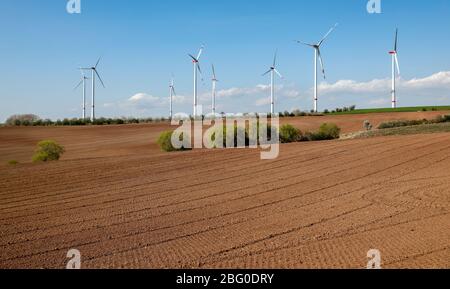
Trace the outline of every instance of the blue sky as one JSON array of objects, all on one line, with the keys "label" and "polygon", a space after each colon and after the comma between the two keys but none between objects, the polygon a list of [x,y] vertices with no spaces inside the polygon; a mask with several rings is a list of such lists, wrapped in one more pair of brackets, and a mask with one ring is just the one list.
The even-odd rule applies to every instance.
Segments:
[{"label": "blue sky", "polygon": [[220,81],[219,86],[218,110],[228,112],[269,112],[267,87],[269,79],[260,75],[269,68],[275,49],[279,51],[278,68],[286,78],[277,81],[276,111],[295,109],[310,110],[312,106],[313,64],[313,50],[297,44],[292,40],[317,41],[338,21],[339,27],[326,42],[322,51],[327,72],[327,81],[321,85],[319,105],[321,109],[345,106],[355,104],[359,107],[389,107],[390,50],[393,45],[394,30],[397,26],[400,31],[399,56],[402,74],[398,90],[400,106],[450,104],[450,60],[448,53],[450,46],[450,0],[382,0],[382,14],[369,14],[366,10],[367,0],[301,0],[268,1],[264,0],[191,1],[183,0],[162,1],[148,0],[115,1],[97,0],[81,0],[82,13],[78,15],[66,13],[67,0],[1,0],[0,5],[0,80],[0,121],[14,113],[34,113],[46,118],[77,117],[81,115],[81,91],[72,91],[80,77],[77,67],[92,65],[99,56],[103,57],[99,70],[107,87],[97,90],[97,116],[166,116],[168,109],[167,99],[171,74],[175,74],[177,95],[174,111],[192,113],[192,65],[186,53],[196,53],[203,42],[206,46],[201,65],[204,71],[204,82],[200,84],[201,102],[209,112],[210,77],[211,63],[215,64]]}]

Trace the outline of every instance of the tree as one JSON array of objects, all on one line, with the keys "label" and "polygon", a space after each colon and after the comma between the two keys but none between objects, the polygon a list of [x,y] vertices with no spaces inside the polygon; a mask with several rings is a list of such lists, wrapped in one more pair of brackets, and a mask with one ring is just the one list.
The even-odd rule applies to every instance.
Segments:
[{"label": "tree", "polygon": [[9,125],[14,126],[27,125],[31,125],[41,119],[40,118],[40,117],[36,115],[32,114],[25,114],[21,115],[15,115],[11,116],[6,120],[6,124]]}]

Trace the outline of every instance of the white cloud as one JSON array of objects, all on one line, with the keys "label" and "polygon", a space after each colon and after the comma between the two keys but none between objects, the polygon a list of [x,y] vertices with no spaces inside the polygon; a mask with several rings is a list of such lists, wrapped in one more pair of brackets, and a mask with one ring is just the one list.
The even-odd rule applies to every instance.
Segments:
[{"label": "white cloud", "polygon": [[145,103],[143,102],[150,103],[155,103],[161,100],[160,99],[160,98],[144,93],[137,93],[129,98],[128,101],[128,102],[133,103]]},{"label": "white cloud", "polygon": [[266,97],[267,98],[262,98],[257,100],[255,103],[256,106],[262,106],[269,105],[271,103],[270,99]]},{"label": "white cloud", "polygon": [[[340,80],[332,84],[324,82],[319,85],[319,89],[322,95],[332,95],[355,94],[363,96],[377,95],[389,93],[391,89],[391,79],[376,79],[366,82],[357,82],[353,80]],[[440,72],[424,78],[416,78],[409,80],[401,79],[403,78],[398,79],[397,88],[407,93],[418,95],[427,94],[429,95],[433,89],[433,94],[440,93],[449,93],[450,87],[450,71],[445,72]]]},{"label": "white cloud", "polygon": [[447,72],[441,72],[431,75],[431,76],[419,79],[417,78],[412,79],[404,83],[404,86],[411,88],[435,88],[444,87],[448,89],[450,88],[450,71],[445,71]]},{"label": "white cloud", "polygon": [[370,100],[369,103],[370,105],[381,106],[386,105],[391,103],[391,100],[387,98],[378,98],[376,99]]}]

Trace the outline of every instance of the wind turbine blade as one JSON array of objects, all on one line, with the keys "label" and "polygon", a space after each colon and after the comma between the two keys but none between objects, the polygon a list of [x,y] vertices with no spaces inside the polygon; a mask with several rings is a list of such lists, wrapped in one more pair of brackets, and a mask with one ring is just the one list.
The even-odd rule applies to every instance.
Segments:
[{"label": "wind turbine blade", "polygon": [[172,85],[172,92],[175,97],[177,95],[174,87]]},{"label": "wind turbine blade", "polygon": [[82,85],[83,81],[82,79],[79,84],[73,89],[76,90]]},{"label": "wind turbine blade", "polygon": [[193,55],[189,54],[187,55],[190,56],[195,62],[199,62],[198,61]]},{"label": "wind turbine blade", "polygon": [[337,28],[338,24],[337,22],[334,27],[331,28],[328,32],[322,39],[318,44],[318,46],[321,46],[322,44],[335,29]]},{"label": "wind turbine blade", "polygon": [[268,71],[261,75],[264,76],[265,76],[271,72],[271,69],[268,70]]},{"label": "wind turbine blade", "polygon": [[283,78],[283,77],[277,69],[274,69],[275,73],[281,78]]},{"label": "wind turbine blade", "polygon": [[314,45],[312,44],[304,43],[306,42],[297,41],[297,43],[312,47],[314,48]]},{"label": "wind turbine blade", "polygon": [[98,77],[103,87],[106,88],[102,79],[96,69],[94,69],[94,71]]},{"label": "wind turbine blade", "polygon": [[204,46],[202,46],[199,51],[198,55],[196,59],[199,60],[203,52],[204,48]]},{"label": "wind turbine blade", "polygon": [[276,64],[278,51],[276,51],[274,56],[273,65],[272,67],[276,67]]},{"label": "wind turbine blade", "polygon": [[101,60],[101,57],[100,57],[97,62],[95,66],[94,67],[94,68],[98,68],[97,67]]},{"label": "wind turbine blade", "polygon": [[398,40],[398,29],[396,29],[395,40],[394,51],[397,52]]},{"label": "wind turbine blade", "polygon": [[397,54],[395,54],[395,60],[397,68],[398,75],[400,75],[400,70],[398,58]]},{"label": "wind turbine blade", "polygon": [[212,64],[212,67],[213,79],[216,80],[216,76],[214,64]]},{"label": "wind turbine blade", "polygon": [[324,78],[325,80],[326,78],[326,77],[324,65],[320,50],[321,49],[317,49],[318,53],[318,55],[322,71]]},{"label": "wind turbine blade", "polygon": [[200,74],[201,78],[202,82],[203,80],[203,76],[201,68],[199,63],[197,63],[197,68]]}]

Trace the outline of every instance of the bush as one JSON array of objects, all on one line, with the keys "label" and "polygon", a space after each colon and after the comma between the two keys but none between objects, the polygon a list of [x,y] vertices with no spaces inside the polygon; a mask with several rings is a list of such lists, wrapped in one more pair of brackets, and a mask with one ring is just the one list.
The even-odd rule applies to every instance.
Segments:
[{"label": "bush", "polygon": [[400,127],[411,126],[420,125],[428,123],[428,121],[426,120],[400,120],[398,121],[394,121],[381,123],[378,128],[381,129],[386,129]]},{"label": "bush", "polygon": [[322,124],[318,132],[316,133],[310,133],[307,135],[308,139],[312,141],[331,140],[338,139],[340,136],[341,129],[335,124],[329,123],[331,124],[325,123],[323,124]]},{"label": "bush", "polygon": [[292,126],[293,125],[285,124],[287,125],[283,125],[280,129],[280,139],[281,143],[290,143],[300,141],[302,138],[302,132],[298,129]]},{"label": "bush", "polygon": [[12,160],[8,161],[8,164],[11,165],[15,165],[19,164],[19,162],[15,160]]},{"label": "bush", "polygon": [[38,143],[38,147],[34,156],[33,157],[33,162],[42,162],[55,161],[59,160],[61,156],[65,151],[64,147],[51,140],[46,140]]},{"label": "bush", "polygon": [[14,115],[10,117],[6,120],[6,124],[12,126],[20,126],[22,125],[27,126],[31,125],[39,120],[40,120],[39,116],[31,114],[26,114],[22,115]]},{"label": "bush", "polygon": [[[190,148],[185,148],[177,149],[173,146],[172,141],[173,131],[164,131],[160,136],[157,142],[157,143],[163,151],[167,152],[182,151],[187,150]],[[184,134],[181,134],[180,137],[180,141],[181,141],[185,138]],[[190,136],[186,135],[187,138],[190,138],[188,137]]]},{"label": "bush", "polygon": [[[223,136],[222,147],[225,148],[234,148],[238,147],[238,144],[244,144],[244,146],[248,146],[250,141],[249,140],[249,131],[244,127],[240,127],[235,124],[234,123],[233,132],[234,142],[232,145],[228,145],[227,142],[227,127],[224,123],[222,131]],[[211,148],[215,146],[213,144],[217,143],[216,140],[216,136],[220,134],[220,130],[214,130],[209,132],[210,133],[207,137],[208,144]]]}]

